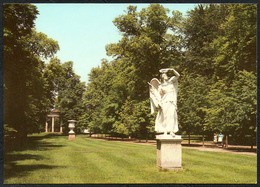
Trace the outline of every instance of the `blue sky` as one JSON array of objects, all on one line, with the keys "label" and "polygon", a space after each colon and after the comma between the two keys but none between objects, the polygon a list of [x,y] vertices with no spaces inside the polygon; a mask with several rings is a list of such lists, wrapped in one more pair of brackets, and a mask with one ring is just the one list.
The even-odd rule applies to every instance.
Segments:
[{"label": "blue sky", "polygon": [[[89,73],[92,68],[100,65],[101,59],[105,58],[111,61],[111,58],[106,55],[105,46],[110,43],[114,43],[120,40],[121,35],[112,22],[117,16],[124,14],[126,9],[130,4],[39,4],[35,4],[39,10],[39,14],[36,20],[35,25],[38,32],[42,32],[46,34],[51,38],[59,42],[60,50],[56,55],[62,62],[73,61],[74,71],[81,77],[81,81],[87,82]],[[175,10],[179,10],[185,15],[186,12],[194,8],[195,4],[163,4],[164,7],[170,9],[170,11]],[[148,4],[131,4],[132,5],[137,5],[138,11],[150,5]]]}]

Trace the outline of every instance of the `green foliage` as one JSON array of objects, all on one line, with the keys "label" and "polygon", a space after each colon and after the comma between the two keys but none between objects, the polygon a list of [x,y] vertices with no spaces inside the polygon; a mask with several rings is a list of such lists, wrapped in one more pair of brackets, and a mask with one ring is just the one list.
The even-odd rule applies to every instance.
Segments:
[{"label": "green foliage", "polygon": [[135,103],[136,101],[131,100],[130,102],[129,97],[125,102],[120,112],[119,113],[119,119],[114,125],[114,130],[118,133],[131,136],[131,137],[146,138],[148,137],[148,134],[152,133],[154,130],[152,125],[151,127],[152,116],[148,115],[150,111],[149,103],[149,99],[142,102]]},{"label": "green foliage", "polygon": [[118,98],[118,94],[119,94],[125,91],[120,89],[121,82],[113,83],[117,81],[117,72],[114,63],[110,64],[104,59],[100,67],[92,69],[89,75],[89,83],[87,86],[86,92],[84,93],[84,97],[85,105],[88,108],[86,118],[89,124],[88,126],[92,131],[99,132],[103,129],[104,132],[108,132],[112,129],[112,125],[117,117],[117,113],[116,112],[122,98]]},{"label": "green foliage", "polygon": [[[36,6],[27,4],[5,4],[4,7],[4,21],[5,19],[4,28],[4,32],[5,42],[9,43],[10,42],[20,42],[21,38],[27,35],[30,35],[34,26],[34,20],[36,19],[38,12]],[[12,50],[11,46],[6,45],[6,47],[10,50]]]},{"label": "green foliage", "polygon": [[[130,79],[133,84],[131,85],[133,90],[130,94],[130,98],[139,101],[147,99],[147,90],[142,88],[147,87],[147,80],[149,80],[153,77],[158,76],[158,69],[171,65],[177,65],[182,56],[180,40],[181,41],[180,34],[178,34],[178,26],[182,20],[181,15],[176,13],[172,18],[168,17],[168,10],[161,5],[157,4],[152,4],[147,9],[143,9],[139,12],[136,11],[136,7],[129,6],[126,15],[122,15],[115,19],[114,23],[122,34],[122,39],[117,43],[106,45],[107,54],[122,60],[126,67],[131,67],[133,75]],[[169,34],[170,30],[174,30],[176,34]],[[176,21],[176,28],[175,26]]]},{"label": "green foliage", "polygon": [[[72,71],[72,62],[64,63],[62,66],[57,59],[49,65],[45,66],[43,60],[53,57],[55,53],[59,50],[58,42],[50,38],[43,33],[38,33],[34,27],[34,22],[38,13],[36,6],[28,4],[4,4],[4,59],[4,94],[5,100],[4,105],[5,111],[4,116],[6,124],[18,131],[17,136],[24,137],[29,133],[38,132],[43,130],[47,114],[56,102],[55,106],[62,109],[61,114],[65,120],[74,119],[83,112],[83,106],[80,101],[84,90],[84,84],[79,82],[79,77]],[[57,93],[60,96],[57,101]]]},{"label": "green foliage", "polygon": [[252,4],[235,4],[227,8],[229,13],[226,18],[226,20],[221,26],[221,31],[219,36],[214,39],[212,45],[216,51],[216,54],[214,58],[214,62],[215,72],[217,76],[222,77],[226,77],[230,83],[234,78],[239,71],[244,70],[251,72],[256,72],[256,5]]},{"label": "green foliage", "polygon": [[231,96],[236,99],[235,100],[235,107],[233,113],[233,117],[234,121],[240,124],[239,129],[241,131],[244,133],[249,134],[255,134],[256,128],[256,107],[257,101],[256,96],[257,98],[256,81],[256,76],[254,73],[243,70],[244,71],[239,71],[236,75],[235,80],[233,81],[231,89],[232,89]]},{"label": "green foliage", "polygon": [[25,42],[23,47],[27,49],[25,50],[31,51],[33,55],[36,55],[42,58],[46,58],[45,59],[55,56],[54,55],[59,49],[59,47],[58,42],[50,38],[45,34],[40,32],[38,32],[34,29],[33,28],[31,35],[24,38],[27,42],[26,43]]},{"label": "green foliage", "polygon": [[50,108],[55,108],[60,110],[60,115],[64,123],[67,123],[67,121],[73,119],[78,121],[85,110],[84,105],[82,101],[83,93],[85,90],[85,84],[80,81],[80,77],[74,73],[73,66],[73,62],[69,62],[61,63],[58,58],[51,59],[49,64],[46,65],[44,73],[45,78],[47,83],[46,87],[48,91],[48,98],[50,102]]},{"label": "green foliage", "polygon": [[[24,136],[28,133],[35,132],[42,130],[46,114],[53,108],[59,108],[64,122],[70,119],[76,119],[81,128],[88,128],[93,132],[99,132],[143,138],[154,134],[154,116],[150,115],[149,95],[147,82],[153,78],[159,76],[159,69],[167,67],[175,67],[180,73],[178,104],[178,116],[181,133],[186,133],[221,132],[235,135],[250,134],[254,136],[256,129],[256,4],[209,4],[199,5],[189,12],[186,18],[178,11],[170,11],[159,4],[152,4],[138,12],[136,6],[129,6],[123,15],[118,16],[113,22],[123,37],[116,43],[108,44],[106,50],[108,55],[115,58],[110,62],[103,58],[100,66],[92,69],[89,75],[89,81],[85,89],[84,83],[80,82],[79,76],[74,73],[72,62],[61,63],[59,59],[52,58],[59,48],[58,42],[50,38],[43,33],[38,33],[33,26],[38,12],[34,5],[24,4],[4,4],[4,11],[4,114],[5,124],[17,131],[18,136]],[[45,65],[42,60],[51,58],[50,63]]]},{"label": "green foliage", "polygon": [[4,109],[4,119],[6,124],[18,131],[19,141],[27,135],[27,133],[36,132],[40,131],[45,120],[46,110],[48,103],[46,96],[45,87],[46,83],[43,76],[44,65],[40,58],[50,57],[54,55],[59,48],[58,43],[49,38],[44,34],[35,32],[34,22],[38,13],[36,6],[28,4],[5,4],[3,9],[4,11],[4,90]]},{"label": "green foliage", "polygon": [[185,41],[184,39],[186,49],[185,54],[185,61],[181,64],[181,68],[186,70],[190,74],[197,74],[211,78],[214,73],[214,67],[212,63],[215,52],[212,46],[212,43],[217,36],[222,32],[220,28],[221,28],[221,24],[225,21],[225,17],[227,16],[227,6],[229,5],[223,4],[203,4],[199,5],[192,10],[188,12],[188,16],[184,23],[184,29]]},{"label": "green foliage", "polygon": [[208,102],[205,97],[208,94],[209,90],[209,81],[204,77],[200,76],[196,77],[192,77],[192,76],[184,72],[180,80],[181,84],[179,84],[178,105],[178,115],[179,119],[178,119],[180,127],[180,131],[188,133],[202,134],[203,132],[205,113],[202,109],[208,106]]},{"label": "green foliage", "polygon": [[206,122],[207,126],[211,128],[211,130],[216,130],[219,132],[223,132],[233,134],[235,131],[239,134],[254,134],[254,131],[256,128],[256,77],[253,73],[243,70],[237,74],[230,87],[227,87],[223,80],[218,81],[212,86],[207,98],[210,108],[205,109],[206,113]]},{"label": "green foliage", "polygon": [[226,83],[222,80],[216,82],[211,88],[209,93],[206,97],[209,103],[210,107],[205,109],[206,113],[206,127],[210,127],[210,130],[225,133],[230,133],[235,130],[234,128],[239,124],[235,123],[231,123],[233,122],[232,113],[232,107],[234,110],[234,100],[229,94],[229,88],[224,84]]},{"label": "green foliage", "polygon": [[169,65],[173,65],[173,62],[177,64],[179,58],[181,58],[181,40],[182,38],[180,33],[182,18],[181,14],[175,11],[172,18],[167,16],[168,10],[158,4],[154,4],[138,12],[135,6],[129,6],[125,14],[118,17],[113,21],[115,25],[122,34],[121,40],[117,43],[110,44],[106,46],[107,54],[115,58],[113,62],[102,61],[101,67],[93,68],[89,76],[89,81],[85,95],[85,105],[92,106],[89,110],[89,115],[84,117],[88,120],[88,125],[92,130],[107,133],[119,134],[137,137],[146,137],[154,131],[153,126],[154,116],[148,115],[150,112],[150,106],[148,98],[148,87],[147,82],[155,76],[158,76],[158,69]]},{"label": "green foliage", "polygon": [[124,14],[116,18],[113,22],[122,35],[121,41],[106,46],[107,55],[114,57],[113,62],[103,61],[101,67],[93,68],[90,74],[87,90],[85,94],[85,103],[93,107],[89,110],[88,121],[88,126],[100,132],[106,132],[128,135],[137,137],[142,134],[153,133],[154,116],[149,115],[148,87],[146,83],[154,77],[158,77],[160,68],[173,66],[182,74],[179,82],[178,105],[178,119],[181,133],[211,133],[215,132],[230,133],[234,135],[249,134],[253,135],[255,131],[256,109],[256,42],[256,6],[252,4],[207,4],[199,5],[189,12],[185,19],[179,11],[172,11],[169,17],[169,10],[158,4],[153,4],[138,12],[136,6],[129,6]]},{"label": "green foliage", "polygon": [[[256,69],[256,45],[255,41],[256,33],[256,6],[253,4],[211,4],[207,5],[199,5],[194,9],[190,11],[184,25],[185,41],[186,42],[185,61],[181,63],[180,67],[192,77],[196,77],[200,75],[208,79],[205,89],[208,93],[201,90],[201,94],[204,95],[205,105],[199,108],[206,116],[202,117],[194,112],[192,118],[183,115],[182,111],[189,109],[193,112],[196,107],[192,107],[196,102],[182,99],[182,93],[180,90],[180,103],[187,103],[187,107],[180,106],[180,118],[185,120],[185,117],[196,124],[198,119],[205,123],[205,130],[228,133],[235,135],[249,134],[253,134],[256,126],[255,121],[255,116],[256,108],[254,103],[256,96],[256,79],[255,75]],[[180,88],[186,84],[187,79],[185,76],[180,84]],[[188,126],[188,121],[183,120],[184,124]],[[187,94],[189,90],[187,87],[184,93]],[[197,131],[195,127],[192,131]]]},{"label": "green foliage", "polygon": [[15,133],[17,133],[17,129],[16,131],[12,126],[11,128],[8,124],[4,124],[4,134],[5,136],[9,136]]}]

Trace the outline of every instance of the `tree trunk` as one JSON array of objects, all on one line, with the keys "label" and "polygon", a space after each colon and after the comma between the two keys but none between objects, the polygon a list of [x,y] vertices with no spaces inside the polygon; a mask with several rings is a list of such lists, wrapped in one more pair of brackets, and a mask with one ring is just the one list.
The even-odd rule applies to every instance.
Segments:
[{"label": "tree trunk", "polygon": [[252,134],[251,136],[251,150],[253,150],[254,140],[254,138]]},{"label": "tree trunk", "polygon": [[16,138],[15,143],[15,147],[18,148],[23,148],[24,146],[25,144],[26,146],[27,137],[27,133],[23,132],[21,132],[19,133],[18,131],[18,136]]},{"label": "tree trunk", "polygon": [[203,144],[203,148],[204,146],[204,133],[202,138]]},{"label": "tree trunk", "polygon": [[228,135],[227,133],[225,140],[225,148],[228,148]]}]

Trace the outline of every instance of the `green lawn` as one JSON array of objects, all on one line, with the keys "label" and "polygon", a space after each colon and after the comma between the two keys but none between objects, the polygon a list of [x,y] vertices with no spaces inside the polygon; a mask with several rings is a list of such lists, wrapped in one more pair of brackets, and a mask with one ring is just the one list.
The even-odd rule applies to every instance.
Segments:
[{"label": "green lawn", "polygon": [[84,184],[95,183],[186,183],[256,183],[256,169],[257,157],[249,155],[239,155],[228,153],[221,153],[200,151],[192,149],[183,148],[183,170],[177,171],[160,171],[156,166],[156,147],[151,145],[145,145],[103,140],[93,139],[88,138],[82,135],[78,135],[75,141],[68,141],[66,136],[40,134],[31,136],[26,147],[19,151],[14,151],[4,154],[4,184],[51,184],[84,183]]}]

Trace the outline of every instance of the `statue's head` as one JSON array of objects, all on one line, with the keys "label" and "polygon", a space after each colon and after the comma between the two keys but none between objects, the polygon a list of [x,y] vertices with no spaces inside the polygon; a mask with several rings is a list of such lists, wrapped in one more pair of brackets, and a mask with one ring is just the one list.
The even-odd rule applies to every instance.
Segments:
[{"label": "statue's head", "polygon": [[160,77],[162,81],[168,80],[170,77],[174,76],[173,70],[172,72],[169,68],[164,68],[166,69],[160,69],[159,72],[161,73]]},{"label": "statue's head", "polygon": [[169,78],[166,72],[164,73],[162,73],[161,76],[160,76],[163,81],[170,79]]}]

